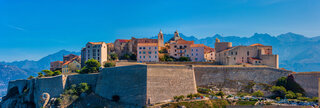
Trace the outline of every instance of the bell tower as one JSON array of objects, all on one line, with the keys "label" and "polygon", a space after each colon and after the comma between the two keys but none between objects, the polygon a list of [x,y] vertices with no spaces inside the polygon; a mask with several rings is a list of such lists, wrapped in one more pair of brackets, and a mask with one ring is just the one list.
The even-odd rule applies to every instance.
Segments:
[{"label": "bell tower", "polygon": [[[158,34],[158,47],[165,47],[164,46],[164,38],[161,28],[160,31]],[[159,49],[160,49],[161,48],[159,48]]]}]

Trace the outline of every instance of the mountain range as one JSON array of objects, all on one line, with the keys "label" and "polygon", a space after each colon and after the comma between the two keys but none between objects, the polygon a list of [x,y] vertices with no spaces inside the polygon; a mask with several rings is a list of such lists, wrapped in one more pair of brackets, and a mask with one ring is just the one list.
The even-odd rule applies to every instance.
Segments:
[{"label": "mountain range", "polygon": [[[268,34],[262,34],[256,33],[250,37],[228,36],[215,35],[210,37],[199,39],[193,36],[186,36],[182,33],[178,34],[185,40],[193,41],[198,44],[204,44],[214,48],[215,39],[218,38],[223,42],[232,42],[233,46],[244,45],[249,45],[253,44],[258,43],[265,45],[269,45],[273,46],[273,54],[279,54],[280,67],[297,72],[320,71],[320,36],[309,38],[302,35],[297,34],[288,32],[290,33],[283,34],[276,36],[272,36]],[[73,54],[80,55],[80,52],[73,52],[62,50],[56,53],[51,54],[37,61],[32,61],[28,60],[11,62],[0,62],[0,97],[4,95],[6,92],[7,85],[10,80],[24,79],[31,75],[36,76],[41,70],[50,68],[50,62],[59,60],[62,61],[62,56],[64,55]],[[165,41],[168,41],[174,34],[164,34]],[[157,36],[154,36],[153,39],[157,39]]]}]

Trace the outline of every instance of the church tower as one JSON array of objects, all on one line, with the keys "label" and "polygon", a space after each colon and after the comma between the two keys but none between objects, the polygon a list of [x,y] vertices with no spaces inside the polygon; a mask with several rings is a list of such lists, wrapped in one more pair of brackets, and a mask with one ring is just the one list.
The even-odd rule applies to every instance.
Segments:
[{"label": "church tower", "polygon": [[[160,32],[158,34],[158,47],[165,47],[164,46],[164,37],[162,32],[160,28]],[[159,48],[159,49],[160,49],[161,48]]]},{"label": "church tower", "polygon": [[176,30],[174,34],[174,40],[182,39],[181,38],[179,35],[178,31]]}]

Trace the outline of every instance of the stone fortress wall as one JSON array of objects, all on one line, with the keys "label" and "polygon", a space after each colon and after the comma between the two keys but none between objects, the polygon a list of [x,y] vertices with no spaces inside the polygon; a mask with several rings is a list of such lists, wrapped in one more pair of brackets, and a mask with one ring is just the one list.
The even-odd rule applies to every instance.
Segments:
[{"label": "stone fortress wall", "polygon": [[[219,86],[223,88],[230,88],[238,90],[242,88],[236,85],[246,84],[251,81],[258,83],[264,83],[269,84],[281,77],[285,77],[293,73],[290,71],[268,67],[258,66],[250,66],[246,67],[240,66],[226,66],[204,65],[189,65],[167,64],[137,64],[130,66],[124,66],[109,68],[104,68],[101,73],[95,74],[62,75],[54,77],[28,80],[18,80],[9,82],[8,93],[14,88],[22,95],[27,87],[29,89],[25,95],[24,100],[35,103],[38,108],[41,104],[40,97],[43,93],[49,93],[52,98],[56,98],[62,93],[64,89],[72,85],[84,82],[89,84],[93,89],[95,93],[105,98],[110,99],[114,96],[120,96],[120,102],[142,106],[146,104],[151,104],[166,101],[173,98],[173,96],[186,95],[192,93],[196,93],[196,86],[205,86],[212,85]],[[314,97],[317,93],[317,79],[320,74],[315,75],[303,74],[294,74],[296,81],[309,93]]]},{"label": "stone fortress wall", "polygon": [[151,104],[165,101],[174,97],[172,96],[177,96],[197,93],[195,78],[193,66],[191,65],[186,65],[188,66],[182,65],[147,65],[147,71],[148,69],[147,76],[147,103]]},{"label": "stone fortress wall", "polygon": [[293,73],[294,79],[305,91],[307,96],[312,97],[318,97],[318,78],[320,78],[320,72],[302,72],[298,73],[294,73],[294,75]]}]

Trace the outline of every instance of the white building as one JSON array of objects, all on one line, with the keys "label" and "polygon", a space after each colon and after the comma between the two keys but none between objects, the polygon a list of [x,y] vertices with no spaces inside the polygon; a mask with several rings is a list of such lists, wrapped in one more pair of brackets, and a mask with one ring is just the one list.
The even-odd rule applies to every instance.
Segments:
[{"label": "white building", "polygon": [[108,57],[107,58],[108,53],[107,55],[108,50],[107,49],[107,44],[104,42],[88,42],[86,45],[86,47],[82,48],[81,53],[81,64],[82,68],[84,66],[86,61],[90,59],[94,59],[98,61],[101,65],[102,66],[103,66],[105,62],[106,64]]}]

